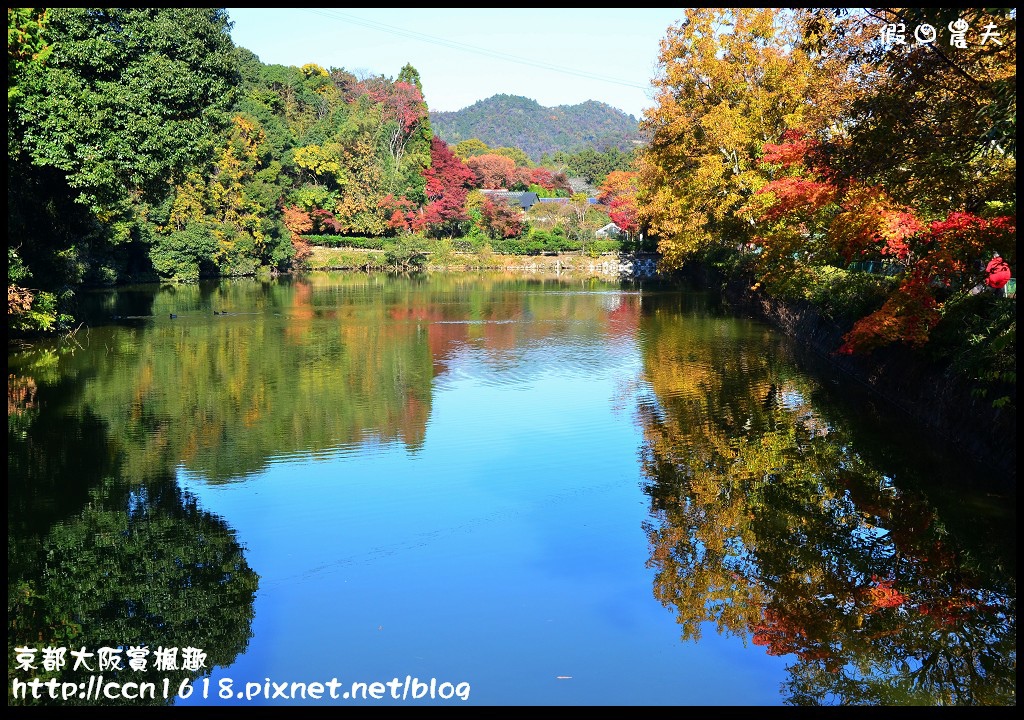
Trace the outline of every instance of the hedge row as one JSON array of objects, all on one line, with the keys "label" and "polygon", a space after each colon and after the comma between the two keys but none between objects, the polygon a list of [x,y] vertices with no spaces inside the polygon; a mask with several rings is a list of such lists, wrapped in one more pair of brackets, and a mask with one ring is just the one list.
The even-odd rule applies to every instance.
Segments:
[{"label": "hedge row", "polygon": [[393,238],[353,236],[331,235],[303,235],[303,240],[312,245],[328,247],[346,247],[373,250],[382,250],[386,244],[395,242]]},{"label": "hedge row", "polygon": [[[532,231],[527,237],[486,240],[481,237],[455,239],[452,243],[453,249],[459,252],[475,252],[480,250],[486,242],[494,253],[513,255],[536,255],[544,253],[577,252],[583,249],[593,252],[613,252],[621,249],[621,243],[616,240],[594,240],[582,246],[580,241],[570,239],[560,232]],[[384,250],[398,243],[398,239],[394,238],[329,235],[307,235],[302,238],[311,245],[338,248],[352,248],[368,250]],[[424,241],[424,250],[430,252],[431,241]]]}]

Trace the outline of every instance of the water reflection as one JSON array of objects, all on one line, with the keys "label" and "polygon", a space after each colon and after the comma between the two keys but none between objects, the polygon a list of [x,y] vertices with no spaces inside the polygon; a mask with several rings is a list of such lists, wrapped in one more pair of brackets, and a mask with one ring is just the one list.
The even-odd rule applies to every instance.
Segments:
[{"label": "water reflection", "polygon": [[[162,693],[217,667],[230,666],[249,644],[258,577],[249,567],[231,529],[223,521],[198,507],[195,498],[179,489],[172,468],[153,466],[143,475],[132,476],[121,464],[117,440],[110,437],[105,421],[86,410],[79,415],[39,411],[63,402],[50,386],[37,387],[32,376],[9,375],[8,458],[8,629],[9,687],[18,682],[57,680],[55,699],[45,687],[10,695],[8,704],[99,705],[165,704],[170,700]],[[85,689],[90,678],[102,675],[106,683],[155,683],[155,694],[138,699],[90,696],[83,691],[66,696],[66,682]],[[130,668],[128,651],[135,646],[149,648],[145,669]],[[121,668],[100,665],[100,648],[118,648]],[[185,647],[205,652],[202,670],[186,665]],[[157,665],[155,652],[176,649]],[[71,653],[84,651],[82,665]]]},{"label": "water reflection", "polygon": [[[402,443],[412,451],[423,445],[431,406],[433,381],[468,347],[486,346],[486,362],[509,373],[502,381],[515,383],[517,373],[531,372],[523,363],[525,353],[570,329],[577,343],[607,332],[629,340],[629,318],[636,316],[640,296],[614,296],[602,304],[580,293],[530,293],[545,286],[545,282],[489,276],[449,276],[422,283],[381,275],[319,274],[289,282],[270,283],[236,282],[103,293],[90,313],[89,350],[61,358],[60,374],[84,379],[80,403],[95,410],[108,424],[111,436],[120,439],[128,472],[139,473],[154,465],[181,466],[216,483],[252,476],[266,468],[269,458],[355,447],[367,442]],[[563,372],[600,373],[590,352],[566,356]]]},{"label": "water reflection", "polygon": [[699,640],[704,623],[714,623],[720,633],[738,636],[771,654],[792,658],[783,692],[789,704],[1015,705],[1015,572],[1011,555],[961,536],[921,491],[910,467],[875,464],[871,447],[861,446],[848,424],[832,423],[824,395],[810,379],[795,372],[782,347],[767,353],[764,346],[778,343],[762,329],[704,317],[680,323],[678,299],[668,308],[649,303],[640,329],[645,376],[651,392],[638,405],[644,432],[643,466],[653,519],[648,523],[655,596],[676,614],[683,641]]},{"label": "water reflection", "polygon": [[231,281],[170,288],[127,288],[90,297],[78,343],[43,345],[9,354],[9,658],[17,646],[191,645],[206,650],[210,666],[238,681],[317,677],[324,672],[369,679],[407,673],[472,680],[475,700],[485,704],[771,704],[1015,704],[1015,556],[1004,544],[1014,533],[939,479],[952,470],[917,459],[796,365],[785,340],[759,324],[721,316],[705,296],[647,286],[467,273],[416,279],[359,274],[320,274],[275,282]]}]

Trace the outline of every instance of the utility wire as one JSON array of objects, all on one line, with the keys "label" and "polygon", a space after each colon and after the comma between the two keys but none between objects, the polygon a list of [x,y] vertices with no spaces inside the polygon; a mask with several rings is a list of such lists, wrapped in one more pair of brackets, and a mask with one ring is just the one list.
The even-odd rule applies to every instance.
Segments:
[{"label": "utility wire", "polygon": [[566,74],[620,85],[643,90],[648,90],[649,86],[617,78],[564,67],[441,38],[369,20],[333,10],[317,9],[303,9],[307,12],[343,22],[348,22],[371,29],[464,52],[468,52],[505,61]]}]

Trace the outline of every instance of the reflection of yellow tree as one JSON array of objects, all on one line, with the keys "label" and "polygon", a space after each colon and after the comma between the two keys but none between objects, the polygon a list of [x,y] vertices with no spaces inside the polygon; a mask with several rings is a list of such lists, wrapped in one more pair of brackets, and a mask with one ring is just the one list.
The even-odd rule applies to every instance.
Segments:
[{"label": "reflection of yellow tree", "polygon": [[36,385],[33,378],[9,374],[8,381],[8,417],[21,415],[35,408]]},{"label": "reflection of yellow tree", "polygon": [[646,527],[652,547],[651,566],[656,569],[654,595],[675,612],[685,640],[699,638],[702,623],[715,621],[720,632],[748,638],[771,654],[796,657],[788,686],[794,703],[1003,704],[1014,697],[1015,582],[999,569],[985,574],[979,561],[958,542],[925,499],[899,489],[859,451],[849,433],[832,426],[810,400],[817,394],[812,384],[787,372],[764,336],[738,334],[735,322],[692,319],[665,321],[656,307],[640,325],[645,376],[654,395],[639,404],[645,438],[644,466],[654,519]]},{"label": "reflection of yellow tree", "polygon": [[216,480],[258,471],[272,454],[321,450],[373,438],[381,442],[404,441],[414,447],[421,442],[430,406],[431,365],[428,345],[413,325],[397,328],[385,321],[386,304],[359,303],[355,292],[341,304],[302,281],[278,285],[266,296],[256,283],[223,284],[212,299],[203,300],[200,288],[176,288],[173,297],[157,298],[178,307],[207,304],[229,314],[186,323],[156,325],[146,331],[145,340],[120,348],[120,363],[112,365],[97,357],[96,377],[87,387],[81,400],[110,422],[113,437],[123,444],[126,461],[139,469],[163,462],[179,464]]},{"label": "reflection of yellow tree", "polygon": [[166,288],[154,296],[146,313],[165,319],[172,310],[181,316],[174,322],[154,322],[140,330],[94,328],[92,338],[100,353],[82,352],[63,360],[62,371],[88,377],[78,401],[109,423],[112,439],[131,475],[145,478],[148,467],[182,466],[217,481],[261,471],[271,456],[320,451],[372,441],[404,443],[415,450],[424,442],[431,405],[433,377],[444,370],[449,354],[470,340],[486,351],[482,359],[499,367],[510,357],[571,325],[574,333],[619,334],[636,314],[637,297],[624,297],[613,313],[599,295],[563,292],[566,286],[497,276],[435,276],[421,282],[358,274],[313,274],[305,278],[268,284],[246,281]]},{"label": "reflection of yellow tree", "polygon": [[[763,474],[758,467],[744,463],[738,453],[737,438],[767,425],[765,403],[776,390],[769,382],[769,357],[756,342],[746,351],[735,352],[739,327],[735,323],[693,318],[681,323],[676,315],[666,322],[658,311],[643,325],[645,374],[655,397],[640,407],[645,432],[644,465],[646,475],[659,480],[648,488],[658,523],[647,527],[653,550],[651,563],[658,571],[655,582],[655,597],[675,609],[684,639],[699,639],[703,622],[715,621],[720,632],[741,634],[759,618],[766,596],[744,549],[753,545],[750,494]],[[760,464],[775,465],[768,452]]]}]

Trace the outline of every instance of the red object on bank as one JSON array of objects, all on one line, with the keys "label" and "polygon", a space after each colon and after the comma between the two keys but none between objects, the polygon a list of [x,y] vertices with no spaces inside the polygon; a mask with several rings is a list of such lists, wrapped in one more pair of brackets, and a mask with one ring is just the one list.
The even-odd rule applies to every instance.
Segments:
[{"label": "red object on bank", "polygon": [[995,256],[990,261],[986,267],[987,277],[985,281],[988,286],[996,289],[1000,289],[1004,287],[1012,276],[1009,265],[999,256]]}]

